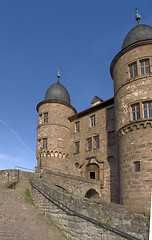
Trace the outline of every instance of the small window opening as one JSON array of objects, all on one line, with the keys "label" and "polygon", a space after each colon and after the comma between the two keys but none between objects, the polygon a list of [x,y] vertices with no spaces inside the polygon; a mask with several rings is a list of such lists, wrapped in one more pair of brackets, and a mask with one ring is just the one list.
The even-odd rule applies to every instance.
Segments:
[{"label": "small window opening", "polygon": [[135,172],[140,172],[140,161],[136,161],[138,162],[134,162],[135,166]]},{"label": "small window opening", "polygon": [[95,179],[95,172],[90,172],[90,179]]}]

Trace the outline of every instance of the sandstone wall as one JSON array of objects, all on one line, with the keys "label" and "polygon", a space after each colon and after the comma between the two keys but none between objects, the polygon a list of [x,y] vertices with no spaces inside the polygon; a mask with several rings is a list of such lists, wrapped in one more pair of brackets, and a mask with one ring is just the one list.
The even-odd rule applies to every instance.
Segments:
[{"label": "sandstone wall", "polygon": [[[78,174],[82,173],[87,175],[85,171],[87,167],[90,163],[96,163],[99,167],[102,163],[101,171],[102,179],[100,179],[103,183],[102,198],[108,201],[118,202],[118,167],[117,148],[116,143],[108,147],[108,132],[115,131],[114,118],[111,122],[107,118],[107,108],[113,107],[113,104],[109,104],[108,107],[102,107],[96,111],[96,108],[92,108],[90,113],[84,114],[80,117],[76,118],[75,120],[71,122],[71,129],[70,154],[71,164],[73,164],[73,172]],[[94,148],[93,144],[94,136],[99,136],[99,148]],[[87,139],[92,137],[92,147],[89,151],[87,148]],[[95,126],[90,126],[90,117],[95,114]],[[75,152],[75,142],[79,142],[80,146],[79,152]],[[79,120],[80,130],[79,132],[75,132],[75,125]],[[113,163],[108,161],[110,156],[113,156]],[[79,167],[76,165],[79,164]]]},{"label": "sandstone wall", "polygon": [[[50,166],[62,169],[66,170],[65,169],[69,167],[70,167],[69,159],[70,145],[70,122],[67,118],[75,113],[75,109],[71,106],[71,107],[65,104],[54,102],[46,102],[39,106],[38,111],[38,116],[37,139],[37,147],[36,154],[38,161],[38,168],[40,165],[40,147],[44,148],[43,147],[43,139],[46,138],[47,140],[47,147],[46,149],[42,149],[41,158],[41,167],[47,166],[50,167]],[[44,113],[48,113],[48,122],[44,122]],[[41,122],[40,120],[40,116],[42,116]]]},{"label": "sandstone wall", "polygon": [[[146,224],[147,218],[143,215],[136,213],[134,213],[126,209],[119,205],[113,204],[101,203],[97,203],[89,201],[85,199],[80,199],[71,195],[67,194],[51,185],[49,186],[45,183],[40,180],[41,179],[36,178],[31,181],[42,189],[48,194],[54,198],[50,201],[47,199],[38,191],[33,187],[31,187],[32,195],[35,201],[36,205],[41,210],[45,212],[45,215],[57,224],[57,225],[64,233],[68,240],[99,240],[103,239],[106,240],[119,239],[123,238],[116,235],[109,231],[105,230],[100,226],[95,225],[88,221],[82,219],[75,215],[67,213],[65,206],[84,215],[96,220],[100,222],[106,223],[113,227],[125,232],[134,236],[138,239],[148,239],[148,228]],[[53,203],[54,199],[59,200],[59,206],[57,206]]]},{"label": "sandstone wall", "polygon": [[80,197],[83,198],[84,198],[86,194],[90,189],[94,189],[98,194],[99,195],[101,200],[103,200],[103,196],[102,191],[104,191],[102,182],[91,179],[87,179],[84,177],[82,177],[66,173],[59,172],[55,172],[52,170],[49,171],[47,170],[44,171],[43,170],[40,176],[41,176],[42,180],[49,184],[54,185],[60,188],[61,188],[67,192]]},{"label": "sandstone wall", "polygon": [[[135,48],[122,51],[116,57],[112,72],[114,83],[114,93],[115,119],[116,133],[119,149],[120,193],[120,203],[139,210],[148,214],[150,210],[150,200],[152,172],[151,148],[152,144],[152,117],[144,118],[142,102],[152,102],[152,68],[151,70],[152,62],[152,44],[149,44],[141,46],[136,46]],[[149,58],[150,72],[141,75],[141,69],[140,62]],[[140,118],[135,120],[132,117],[132,104],[140,104]],[[138,75],[130,78],[129,68],[130,64],[134,64],[137,63]],[[136,163],[139,163],[139,170],[136,170]]]}]

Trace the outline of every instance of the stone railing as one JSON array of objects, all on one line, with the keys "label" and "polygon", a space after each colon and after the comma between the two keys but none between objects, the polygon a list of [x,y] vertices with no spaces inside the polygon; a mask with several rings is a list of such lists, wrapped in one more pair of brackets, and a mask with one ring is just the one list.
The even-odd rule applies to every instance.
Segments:
[{"label": "stone railing", "polygon": [[31,180],[31,192],[35,202],[36,206],[41,210],[45,212],[45,216],[56,224],[63,232],[66,238],[70,240],[80,240],[78,239],[84,240],[88,239],[99,240],[104,239],[108,240],[115,239],[117,240],[122,239],[136,239],[144,240],[148,239],[148,228],[147,224],[148,218],[143,215],[136,213],[131,212],[122,206],[115,204],[111,204],[95,202],[90,201],[86,199],[82,199],[72,195],[68,194],[63,191],[58,189],[54,186],[43,182],[40,178],[35,178]]}]

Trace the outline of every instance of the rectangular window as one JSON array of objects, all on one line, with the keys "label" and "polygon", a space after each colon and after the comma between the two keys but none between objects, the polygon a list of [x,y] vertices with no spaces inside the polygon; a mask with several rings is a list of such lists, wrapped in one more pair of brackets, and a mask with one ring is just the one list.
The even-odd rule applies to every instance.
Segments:
[{"label": "rectangular window", "polygon": [[115,131],[110,131],[112,132],[108,132],[108,145],[110,146],[114,144],[115,144]]},{"label": "rectangular window", "polygon": [[95,172],[90,172],[90,179],[95,179]]},{"label": "rectangular window", "polygon": [[137,105],[133,105],[131,108],[132,112],[132,120],[134,121],[140,119],[140,104],[135,104]]},{"label": "rectangular window", "polygon": [[140,161],[136,161],[138,162],[134,162],[135,168],[135,172],[140,172]]},{"label": "rectangular window", "polygon": [[80,151],[80,141],[76,142],[75,143],[75,153],[79,153]]},{"label": "rectangular window", "polygon": [[44,138],[43,141],[43,149],[47,149],[47,138]]},{"label": "rectangular window", "polygon": [[99,147],[99,136],[95,136],[93,140],[94,140],[94,149],[100,148]]},{"label": "rectangular window", "polygon": [[96,122],[95,115],[92,115],[90,118],[90,126],[92,127],[96,125]]},{"label": "rectangular window", "polygon": [[48,113],[44,113],[44,123],[48,123]]},{"label": "rectangular window", "polygon": [[151,118],[152,116],[152,102],[146,102],[148,103],[144,103],[142,104],[143,110],[143,118]]},{"label": "rectangular window", "polygon": [[76,134],[78,132],[80,132],[80,122],[78,121],[79,122],[75,122],[75,130]]},{"label": "rectangular window", "polygon": [[149,59],[145,59],[147,60],[140,61],[141,73],[142,74],[146,74],[150,72],[150,68]]},{"label": "rectangular window", "polygon": [[107,109],[107,116],[108,120],[114,120],[114,107],[110,107],[112,108]]},{"label": "rectangular window", "polygon": [[87,141],[87,150],[91,150],[92,148],[92,138],[88,138]]},{"label": "rectangular window", "polygon": [[137,62],[132,64],[129,66],[130,79],[131,78],[132,78],[138,75]]}]

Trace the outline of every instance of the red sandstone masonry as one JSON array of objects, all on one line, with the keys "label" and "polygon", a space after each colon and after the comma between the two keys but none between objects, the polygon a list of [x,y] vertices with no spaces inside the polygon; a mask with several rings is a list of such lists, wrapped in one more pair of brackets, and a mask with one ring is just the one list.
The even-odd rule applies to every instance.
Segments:
[{"label": "red sandstone masonry", "polygon": [[[54,198],[70,208],[71,209],[92,218],[105,223],[110,221],[111,226],[121,230],[130,234],[137,237],[142,240],[148,240],[148,228],[146,224],[146,216],[136,213],[134,213],[119,205],[114,204],[100,203],[88,201],[87,199],[80,199],[71,195],[65,193],[56,188],[52,185],[49,186],[41,180],[36,177],[33,182]],[[123,239],[110,233],[98,227],[75,216],[70,216],[58,208],[50,202],[45,199],[36,189],[32,188],[32,194],[34,198],[36,204],[41,210],[45,211],[46,216],[55,222],[62,231],[64,231],[65,236],[70,240],[74,239],[77,240],[81,239],[82,240],[90,239],[97,240],[105,239],[109,240],[114,239]]]},{"label": "red sandstone masonry", "polygon": [[[152,131],[152,119],[140,119],[137,121],[131,121],[130,109],[130,105],[142,101],[152,101],[152,95],[151,97],[152,89],[152,68],[149,74],[141,75],[138,67],[139,75],[129,80],[129,64],[138,61],[149,58],[151,66],[152,57],[152,44],[146,44],[148,45],[138,46],[130,50],[122,52],[124,53],[119,57],[117,58],[115,63],[113,66],[112,73],[114,81],[114,88],[115,96],[114,98],[116,131],[118,144],[119,148],[119,158],[120,166],[119,164],[120,178],[120,203],[132,207],[148,214],[150,210],[150,199],[152,172],[152,163],[148,160],[152,158],[151,157]],[[140,172],[135,172],[135,166],[134,162],[138,162],[139,160],[141,164],[141,168]],[[139,68],[140,62],[138,66]]]}]

